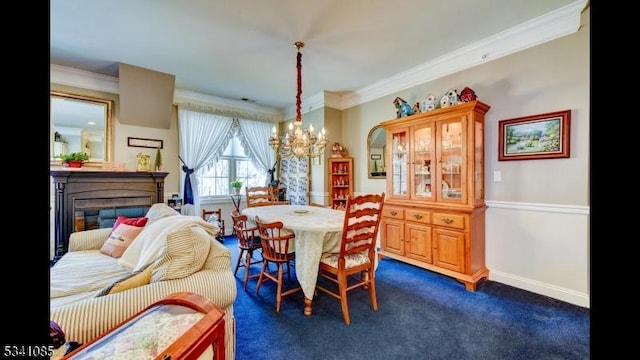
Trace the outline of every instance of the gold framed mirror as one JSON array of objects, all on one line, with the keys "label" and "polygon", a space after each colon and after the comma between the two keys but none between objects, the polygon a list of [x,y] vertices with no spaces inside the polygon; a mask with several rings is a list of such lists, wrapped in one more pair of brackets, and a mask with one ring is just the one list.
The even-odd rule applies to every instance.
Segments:
[{"label": "gold framed mirror", "polygon": [[76,152],[86,152],[89,156],[89,160],[83,165],[88,166],[101,166],[103,162],[112,162],[113,152],[113,101],[81,95],[67,93],[56,91],[50,91],[50,160],[52,165],[60,165],[60,154],[66,154]]},{"label": "gold framed mirror", "polygon": [[385,170],[386,163],[385,159],[386,137],[386,131],[380,124],[372,128],[368,134],[367,143],[368,177],[370,179],[386,179],[386,168]]}]

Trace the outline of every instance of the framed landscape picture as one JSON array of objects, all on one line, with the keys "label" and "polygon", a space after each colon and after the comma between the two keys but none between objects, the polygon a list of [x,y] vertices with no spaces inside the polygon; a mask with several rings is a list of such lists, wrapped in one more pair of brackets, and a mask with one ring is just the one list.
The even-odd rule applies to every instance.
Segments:
[{"label": "framed landscape picture", "polygon": [[513,160],[564,158],[570,157],[570,118],[571,110],[560,111],[499,121],[499,161]]}]

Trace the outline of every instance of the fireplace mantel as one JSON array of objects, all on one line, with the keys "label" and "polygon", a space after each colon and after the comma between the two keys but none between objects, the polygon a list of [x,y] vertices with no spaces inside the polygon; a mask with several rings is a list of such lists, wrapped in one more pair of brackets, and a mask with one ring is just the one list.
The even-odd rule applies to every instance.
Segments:
[{"label": "fireplace mantel", "polygon": [[83,170],[49,170],[54,182],[55,200],[55,251],[54,262],[68,251],[69,236],[74,230],[74,218],[76,211],[92,209],[119,208],[125,207],[150,206],[155,203],[164,203],[164,180],[168,172],[117,172],[94,170]]}]

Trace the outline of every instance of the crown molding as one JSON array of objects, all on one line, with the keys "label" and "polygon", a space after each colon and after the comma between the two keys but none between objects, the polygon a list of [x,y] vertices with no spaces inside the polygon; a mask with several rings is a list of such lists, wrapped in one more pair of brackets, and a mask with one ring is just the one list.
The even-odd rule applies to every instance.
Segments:
[{"label": "crown molding", "polygon": [[119,94],[119,78],[100,74],[77,69],[53,64],[50,64],[50,82],[63,85],[77,87],[91,90]]},{"label": "crown molding", "polygon": [[409,69],[391,77],[344,95],[339,109],[345,109],[430,81],[491,61],[576,32],[580,28],[581,14],[589,0],[580,0],[566,6],[465,47],[413,68]]},{"label": "crown molding", "polygon": [[246,102],[207,95],[195,92],[178,89],[174,89],[174,104],[178,105],[183,104],[194,104],[206,106],[212,106],[230,111],[246,114],[249,118],[264,119],[268,119],[271,121],[279,121],[283,119],[283,112],[276,109]]}]

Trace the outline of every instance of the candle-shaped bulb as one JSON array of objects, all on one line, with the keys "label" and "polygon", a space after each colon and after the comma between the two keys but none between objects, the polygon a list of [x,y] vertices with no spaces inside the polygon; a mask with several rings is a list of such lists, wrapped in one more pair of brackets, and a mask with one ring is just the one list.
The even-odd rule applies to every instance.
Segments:
[{"label": "candle-shaped bulb", "polygon": [[313,127],[311,123],[309,126],[309,133],[313,133]]},{"label": "candle-shaped bulb", "polygon": [[277,134],[277,130],[275,126],[275,124],[272,129],[272,134],[275,135]]},{"label": "candle-shaped bulb", "polygon": [[326,133],[325,128],[321,128],[323,129],[321,130],[323,135]]},{"label": "candle-shaped bulb", "polygon": [[293,130],[293,124],[294,123],[290,122],[288,128],[290,129],[288,130]]}]

